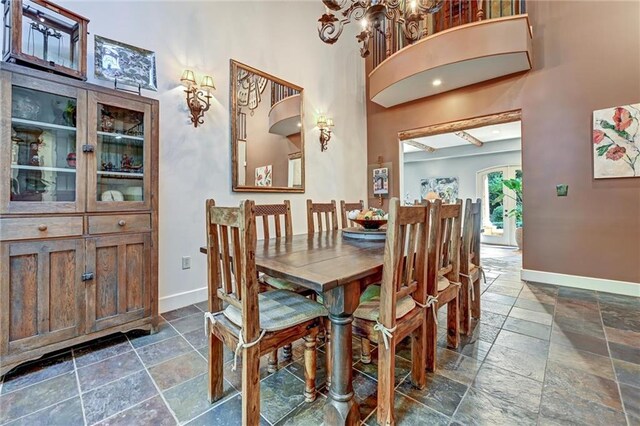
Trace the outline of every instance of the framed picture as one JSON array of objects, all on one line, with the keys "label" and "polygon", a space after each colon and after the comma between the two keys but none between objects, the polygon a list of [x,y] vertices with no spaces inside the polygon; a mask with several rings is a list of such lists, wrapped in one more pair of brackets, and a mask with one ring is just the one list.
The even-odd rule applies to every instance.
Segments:
[{"label": "framed picture", "polygon": [[435,177],[433,178],[426,178],[421,180],[421,198],[424,200],[428,193],[432,192],[436,193],[441,200],[445,203],[454,203],[458,197],[459,189],[459,182],[457,177]]},{"label": "framed picture", "polygon": [[593,112],[593,144],[594,178],[598,179],[605,178],[640,177],[640,103],[624,106],[620,106],[599,110]]},{"label": "framed picture", "polygon": [[255,170],[255,186],[265,186],[269,187],[272,186],[272,165],[268,165],[264,166],[258,167]]},{"label": "framed picture", "polygon": [[133,46],[96,35],[95,38],[95,53],[94,57],[95,65],[95,76],[100,79],[114,82],[117,78],[118,83],[137,87],[138,85],[142,88],[157,91],[157,84],[155,52]]},{"label": "framed picture", "polygon": [[389,172],[388,168],[384,167],[380,168],[373,169],[373,195],[389,195]]}]

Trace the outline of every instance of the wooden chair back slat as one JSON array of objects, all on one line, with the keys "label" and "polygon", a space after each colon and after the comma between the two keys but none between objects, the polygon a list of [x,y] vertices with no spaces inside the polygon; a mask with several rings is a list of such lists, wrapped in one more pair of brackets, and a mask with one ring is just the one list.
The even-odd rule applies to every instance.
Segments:
[{"label": "wooden chair back slat", "polygon": [[334,199],[329,203],[315,203],[311,200],[307,200],[307,219],[308,233],[312,234],[316,232],[322,232],[325,230],[329,231],[338,229],[336,203]]},{"label": "wooden chair back slat", "polygon": [[209,306],[220,308],[219,298],[242,309],[242,327],[244,341],[249,342],[254,341],[260,330],[258,311],[258,297],[259,287],[257,281],[255,258],[256,235],[255,230],[255,213],[253,201],[242,201],[239,208],[216,207],[213,200],[207,200],[206,206],[207,210],[208,243],[207,258],[209,269],[208,277],[209,299]]},{"label": "wooden chair back slat", "polygon": [[348,211],[357,210],[364,211],[364,203],[362,199],[358,202],[349,203],[342,199],[340,203],[341,219],[342,229],[355,226],[355,222],[348,219],[347,215]]},{"label": "wooden chair back slat", "polygon": [[293,235],[291,209],[289,200],[285,200],[282,204],[271,204],[255,205],[255,214],[256,218],[262,217],[261,226],[262,224],[262,236],[265,241],[271,238],[278,238],[282,237],[282,226],[284,223],[284,236],[289,237]]},{"label": "wooden chair back slat", "polygon": [[427,266],[427,291],[428,295],[437,296],[437,288],[438,276],[442,275],[451,281],[455,282],[459,282],[460,263],[460,250],[462,203],[460,199],[455,204],[442,204],[441,200],[436,200],[432,202],[430,207],[431,217]]},{"label": "wooden chair back slat", "polygon": [[475,202],[468,198],[465,202],[464,220],[463,225],[461,251],[461,269],[465,274],[468,273],[469,263],[480,266],[480,238],[482,224],[481,209],[481,200],[479,199]]},{"label": "wooden chair back slat", "polygon": [[387,229],[380,300],[380,322],[387,327],[395,326],[396,302],[399,298],[411,295],[417,302],[424,304],[426,300],[426,290],[425,286],[426,272],[426,251],[429,228],[429,211],[427,207],[401,207],[399,199],[393,198],[390,203],[389,218]]}]

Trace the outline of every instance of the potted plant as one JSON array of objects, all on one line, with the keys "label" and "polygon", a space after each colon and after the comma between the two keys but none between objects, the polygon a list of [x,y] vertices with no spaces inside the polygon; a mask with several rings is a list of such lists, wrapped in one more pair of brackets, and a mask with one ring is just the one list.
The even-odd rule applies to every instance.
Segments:
[{"label": "potted plant", "polygon": [[510,198],[516,201],[516,207],[507,211],[506,216],[509,217],[514,217],[516,222],[516,232],[515,237],[518,248],[522,251],[523,245],[523,235],[522,228],[523,224],[522,219],[522,178],[516,178],[514,179],[507,179],[502,182],[503,186],[512,191],[514,196],[511,195],[504,192],[498,196],[494,202],[495,205],[502,202],[505,196]]}]

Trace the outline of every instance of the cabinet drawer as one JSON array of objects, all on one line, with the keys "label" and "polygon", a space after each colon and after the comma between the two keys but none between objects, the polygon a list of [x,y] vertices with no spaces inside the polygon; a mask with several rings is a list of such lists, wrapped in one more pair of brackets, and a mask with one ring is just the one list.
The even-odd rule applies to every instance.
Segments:
[{"label": "cabinet drawer", "polygon": [[120,215],[98,216],[91,216],[88,218],[89,234],[102,234],[109,233],[151,231],[151,219],[149,214],[118,214]]},{"label": "cabinet drawer", "polygon": [[0,219],[0,240],[4,241],[11,240],[20,240],[61,237],[80,236],[83,234],[83,218],[79,216],[69,217],[24,218],[4,218]]}]

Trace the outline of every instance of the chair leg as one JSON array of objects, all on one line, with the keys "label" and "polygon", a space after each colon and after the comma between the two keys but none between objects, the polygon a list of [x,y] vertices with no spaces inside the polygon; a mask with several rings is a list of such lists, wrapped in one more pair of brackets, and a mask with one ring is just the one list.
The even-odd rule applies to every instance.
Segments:
[{"label": "chair leg", "polygon": [[290,344],[283,346],[283,360],[286,361],[291,360],[292,356],[292,345]]},{"label": "chair leg", "polygon": [[[413,332],[411,336],[411,346],[412,356],[411,361],[412,363],[411,378],[413,386],[419,389],[423,389],[426,385],[426,373],[424,367],[426,363],[426,343],[427,339],[426,330],[426,320],[423,319],[422,325],[415,330]],[[426,311],[425,315],[429,313]]]},{"label": "chair leg", "polygon": [[371,363],[371,342],[369,339],[363,338],[361,340],[361,348],[362,346],[361,355],[361,362],[365,364],[367,364]]},{"label": "chair leg", "polygon": [[278,369],[278,353],[277,349],[269,353],[268,358],[268,363],[267,370],[269,373],[273,373],[277,371]]},{"label": "chair leg", "polygon": [[481,313],[481,282],[479,277],[473,284],[474,294],[474,299],[471,305],[472,313],[472,317],[476,319],[480,319]]},{"label": "chair leg", "polygon": [[456,297],[447,304],[447,346],[451,348],[458,348],[460,339],[459,336],[459,299],[460,298]]},{"label": "chair leg", "polygon": [[331,330],[331,324],[327,317],[324,322],[325,337],[326,341],[325,346],[326,370],[327,380],[326,378],[327,389],[329,389],[331,384],[331,377],[332,367],[333,363],[331,353],[332,355]]},{"label": "chair leg", "polygon": [[432,372],[436,372],[436,361],[437,345],[438,333],[437,324],[434,318],[432,311],[433,307],[427,309],[426,316],[427,316],[426,321],[426,367],[427,371]]},{"label": "chair leg", "polygon": [[222,341],[211,332],[208,337],[209,342],[208,371],[209,375],[208,392],[208,398],[211,403],[223,397],[223,354],[224,346]]},{"label": "chair leg", "polygon": [[260,358],[259,345],[243,349],[242,368],[242,425],[258,425],[260,422],[260,387],[259,368]]},{"label": "chair leg", "polygon": [[467,278],[464,278],[459,292],[460,302],[460,333],[464,335],[468,335],[471,327],[471,317],[470,294],[470,290],[468,280]]},{"label": "chair leg", "polygon": [[395,363],[395,338],[391,337],[389,343],[389,349],[385,348],[383,344],[378,348],[378,392],[377,415],[377,420],[379,425],[395,425],[394,413]]},{"label": "chair leg", "polygon": [[313,402],[316,398],[316,379],[317,363],[316,340],[316,333],[312,333],[304,337],[305,345],[304,359],[305,367],[305,389],[304,394],[305,398],[305,402]]}]

